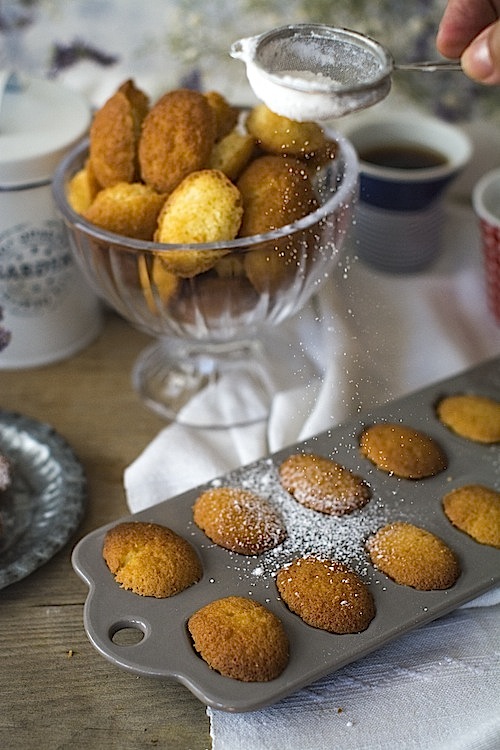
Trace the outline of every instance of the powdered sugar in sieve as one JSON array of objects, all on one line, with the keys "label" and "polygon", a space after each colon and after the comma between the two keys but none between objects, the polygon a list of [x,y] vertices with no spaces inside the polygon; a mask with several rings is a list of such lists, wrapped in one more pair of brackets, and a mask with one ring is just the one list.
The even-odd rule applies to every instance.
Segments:
[{"label": "powdered sugar in sieve", "polygon": [[458,70],[461,65],[446,61],[415,63],[396,66],[390,53],[378,42],[359,32],[317,24],[297,24],[278,28],[257,36],[238,40],[231,46],[231,55],[245,63],[249,82],[256,96],[276,113],[298,121],[334,119],[355,111],[371,106],[387,96],[391,87],[391,76],[394,69],[433,71],[439,69]]}]

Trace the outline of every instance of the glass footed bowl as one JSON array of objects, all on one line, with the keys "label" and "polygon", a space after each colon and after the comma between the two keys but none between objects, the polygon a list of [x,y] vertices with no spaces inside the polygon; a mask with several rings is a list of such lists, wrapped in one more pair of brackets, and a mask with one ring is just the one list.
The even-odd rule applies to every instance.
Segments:
[{"label": "glass footed bowl", "polygon": [[[133,368],[132,383],[146,404],[165,418],[194,427],[221,428],[255,423],[266,419],[277,387],[276,370],[294,372],[297,366],[277,326],[299,311],[339,263],[343,244],[351,226],[358,189],[358,160],[352,144],[339,134],[328,132],[339,143],[335,156],[321,167],[314,178],[319,208],[294,223],[268,233],[223,242],[171,245],[132,239],[105,231],[90,223],[71,209],[66,196],[68,181],[83,166],[88,154],[88,142],[79,143],[58,165],[53,182],[54,198],[68,231],[73,254],[91,285],[102,299],[138,329],[154,337],[156,341],[141,353]],[[172,253],[189,264],[192,258],[202,271],[188,278],[173,277],[160,260]]]}]

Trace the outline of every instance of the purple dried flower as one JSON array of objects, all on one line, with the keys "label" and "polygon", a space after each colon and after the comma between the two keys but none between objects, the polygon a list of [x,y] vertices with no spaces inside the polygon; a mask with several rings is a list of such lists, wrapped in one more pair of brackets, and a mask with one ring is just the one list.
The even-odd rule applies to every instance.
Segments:
[{"label": "purple dried flower", "polygon": [[65,70],[84,60],[89,60],[106,67],[114,64],[118,61],[117,57],[109,54],[87,43],[86,41],[76,39],[68,45],[57,43],[53,45],[51,64],[49,73],[49,77],[53,77]]}]

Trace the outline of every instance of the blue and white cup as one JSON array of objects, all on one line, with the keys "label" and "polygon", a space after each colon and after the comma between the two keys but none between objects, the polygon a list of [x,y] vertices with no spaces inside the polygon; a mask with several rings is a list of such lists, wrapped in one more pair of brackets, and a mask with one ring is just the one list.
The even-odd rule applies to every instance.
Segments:
[{"label": "blue and white cup", "polygon": [[438,258],[441,249],[444,218],[444,195],[451,182],[459,175],[471,158],[472,148],[470,139],[460,128],[434,117],[417,113],[388,113],[351,127],[347,134],[358,153],[360,164],[360,195],[356,217],[355,235],[357,243],[356,250],[361,259],[378,270],[395,273],[411,273],[425,270]]}]

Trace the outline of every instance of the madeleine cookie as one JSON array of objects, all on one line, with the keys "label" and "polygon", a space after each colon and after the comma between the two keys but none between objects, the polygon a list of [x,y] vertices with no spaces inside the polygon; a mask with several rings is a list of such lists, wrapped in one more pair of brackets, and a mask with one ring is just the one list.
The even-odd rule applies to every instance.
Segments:
[{"label": "madeleine cookie", "polygon": [[[308,170],[298,160],[272,156],[263,156],[252,161],[239,178],[237,184],[243,199],[244,214],[239,234],[243,237],[270,232],[292,223],[318,208]],[[301,272],[306,261],[311,238],[304,230],[262,243],[256,248],[244,254],[245,273],[259,294],[274,293],[288,287]]]},{"label": "madeleine cookie", "polygon": [[279,155],[288,155],[307,158],[318,152],[324,152],[326,141],[323,129],[315,122],[298,122],[277,114],[273,112],[263,104],[259,104],[250,111],[246,120],[246,127],[248,131],[257,141],[263,150],[269,153]]},{"label": "madeleine cookie", "polygon": [[178,89],[164,94],[150,111],[144,121],[138,149],[140,167],[142,179],[159,193],[170,193],[190,173],[207,167],[216,136],[216,115],[207,98],[201,93],[186,89]]},{"label": "madeleine cookie", "polygon": [[254,150],[255,142],[252,136],[248,134],[235,129],[228,134],[215,144],[210,156],[209,167],[213,169],[217,169],[225,173],[229,179],[235,182],[249,162]]},{"label": "madeleine cookie", "polygon": [[246,682],[263,682],[272,680],[279,676],[287,665],[289,657],[289,644],[287,635],[279,618],[258,602],[243,597],[231,596],[211,602],[194,613],[188,620],[188,630],[192,637],[195,650],[210,667],[224,676]]},{"label": "madeleine cookie", "polygon": [[245,555],[258,555],[279,545],[286,538],[286,530],[278,514],[262,497],[244,489],[226,486],[208,489],[198,497],[193,508],[193,517],[195,522],[214,543],[226,549]]},{"label": "madeleine cookie", "polygon": [[312,454],[293,454],[283,461],[279,468],[280,481],[285,490],[289,492],[297,501],[306,507],[326,514],[339,516],[350,513],[366,505],[371,496],[371,491],[368,485],[361,478],[333,460]]},{"label": "madeleine cookie", "polygon": [[139,595],[160,598],[165,598],[176,594],[195,583],[201,578],[202,570],[200,562],[194,550],[187,541],[168,528],[158,524],[139,522],[124,522],[113,527],[106,534],[103,546],[103,557],[109,569],[122,588],[130,590]]},{"label": "madeleine cookie", "polygon": [[468,485],[453,490],[445,495],[443,499],[443,509],[446,516],[455,527],[467,534],[479,543],[500,548],[500,492],[481,485]]},{"label": "madeleine cookie", "polygon": [[299,616],[303,621],[312,626],[336,634],[358,633],[366,629],[375,615],[375,605],[370,591],[357,574],[344,564],[335,561],[312,558],[299,558],[279,570],[275,581],[280,595],[290,610]]},{"label": "madeleine cookie", "polygon": [[143,240],[152,240],[156,230],[158,217],[166,197],[157,193],[152,188],[141,183],[133,183],[119,182],[99,192],[89,207],[83,212],[83,216],[92,223],[108,231],[127,237]]},{"label": "madeleine cookie", "polygon": [[243,215],[242,196],[236,187],[221,170],[206,169],[193,172],[186,177],[169,196],[158,219],[158,227],[155,238],[159,243],[203,243],[233,240],[238,233]]},{"label": "madeleine cookie", "polygon": [[151,257],[144,255],[138,255],[137,259],[139,279],[148,307],[153,314],[160,314],[172,299],[179,289],[180,283],[180,279],[165,268],[160,255],[154,255]]},{"label": "madeleine cookie", "polygon": [[275,156],[262,156],[252,161],[242,174],[237,183],[243,199],[244,215],[239,236],[248,236],[268,232],[294,222],[317,208],[317,204],[308,171],[298,159],[286,159]]},{"label": "madeleine cookie", "polygon": [[332,165],[338,152],[338,142],[327,137],[323,148],[314,153],[312,157],[307,160],[307,165],[311,175],[317,174],[324,167],[328,165]]},{"label": "madeleine cookie", "polygon": [[142,123],[146,116],[149,108],[149,98],[133,84],[132,80],[127,80],[116,92],[95,114],[90,129],[90,162],[97,180],[103,188],[119,182],[132,182],[138,179],[138,163],[137,152]]},{"label": "madeleine cookie", "polygon": [[438,537],[428,531],[406,522],[394,522],[380,529],[366,541],[366,547],[373,565],[397,583],[420,590],[440,590],[450,588],[460,576],[460,564],[454,552]]},{"label": "madeleine cookie", "polygon": [[101,188],[96,179],[89,158],[85,164],[71,179],[68,184],[67,194],[68,202],[73,210],[78,213],[83,214],[89,207],[97,195]]},{"label": "madeleine cookie", "polygon": [[215,139],[218,141],[226,136],[236,126],[238,119],[238,109],[230,104],[224,96],[220,92],[214,91],[210,91],[204,94],[215,115],[216,129],[216,134]]},{"label": "madeleine cookie", "polygon": [[[185,244],[230,241],[236,237],[240,226],[243,212],[241,196],[235,185],[220,171],[208,169],[190,173],[168,197],[158,218],[158,225],[155,235],[155,242],[171,244]],[[170,249],[161,257],[166,269],[183,278],[189,278],[212,268],[228,251],[224,249],[199,250],[198,249]]]},{"label": "madeleine cookie", "polygon": [[432,476],[447,468],[447,459],[442,449],[434,439],[424,433],[398,423],[379,423],[366,428],[360,438],[360,447],[362,454],[374,463],[381,470],[399,477],[410,479],[419,479]]},{"label": "madeleine cookie", "polygon": [[500,402],[488,397],[471,394],[458,394],[443,398],[437,405],[437,416],[447,427],[460,436],[476,442],[488,444],[500,442]]}]

